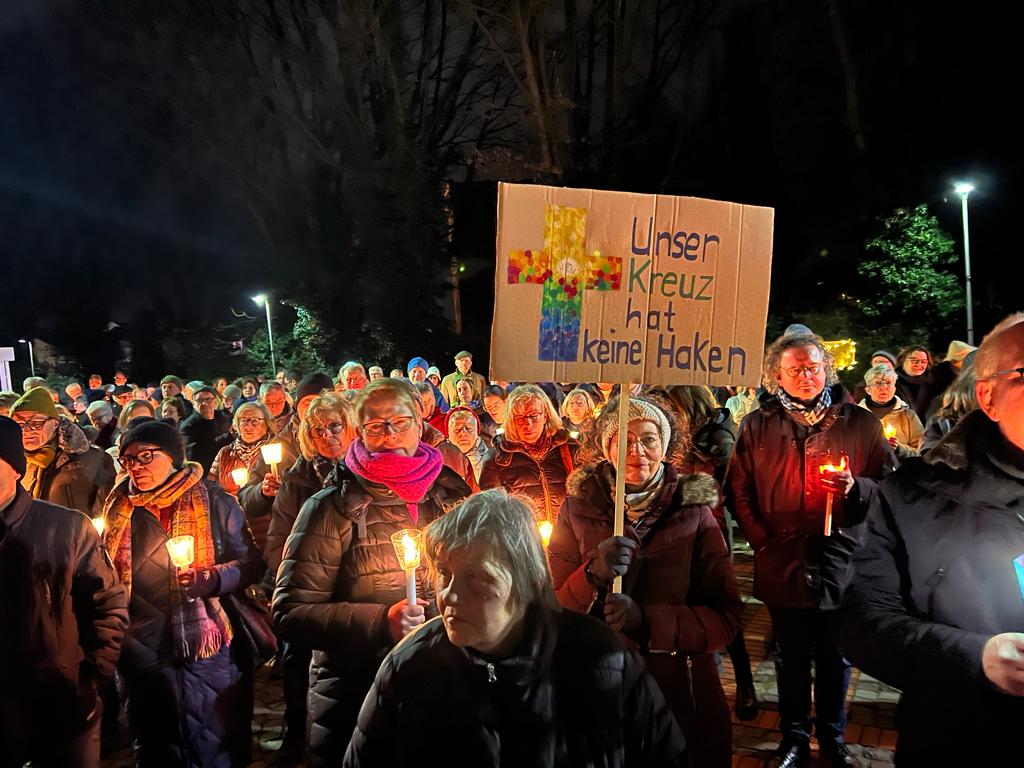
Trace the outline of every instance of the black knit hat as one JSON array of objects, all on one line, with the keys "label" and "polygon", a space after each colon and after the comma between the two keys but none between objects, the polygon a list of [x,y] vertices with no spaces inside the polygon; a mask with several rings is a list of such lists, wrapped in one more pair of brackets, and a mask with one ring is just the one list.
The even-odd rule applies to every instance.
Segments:
[{"label": "black knit hat", "polygon": [[4,416],[0,416],[0,459],[7,462],[20,476],[24,476],[26,471],[26,461],[22,439],[22,430],[19,424],[11,418]]},{"label": "black knit hat", "polygon": [[330,377],[321,372],[312,372],[303,377],[298,386],[295,393],[295,404],[299,403],[303,398],[312,395],[318,395],[325,389],[332,389],[332,383]]},{"label": "black knit hat", "polygon": [[164,421],[150,418],[132,419],[130,428],[122,437],[120,443],[120,452],[122,456],[129,446],[135,443],[142,442],[158,446],[169,454],[172,458],[173,465],[178,469],[185,464],[185,451],[184,444],[181,434],[174,425]]}]

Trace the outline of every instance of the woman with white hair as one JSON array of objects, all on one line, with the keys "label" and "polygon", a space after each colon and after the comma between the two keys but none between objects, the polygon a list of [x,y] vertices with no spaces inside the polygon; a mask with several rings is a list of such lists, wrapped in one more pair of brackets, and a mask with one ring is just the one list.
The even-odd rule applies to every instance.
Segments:
[{"label": "woman with white hair", "polygon": [[529,384],[518,386],[507,398],[504,434],[496,435],[493,441],[494,455],[485,462],[479,481],[481,488],[503,487],[507,490],[526,496],[533,503],[535,519],[539,522],[546,521],[554,523],[565,495],[566,478],[575,468],[576,442],[562,426],[561,419],[550,400],[538,386]]},{"label": "woman with white hair", "polygon": [[920,455],[920,451],[924,428],[919,417],[909,405],[897,395],[897,373],[889,366],[881,364],[869,369],[864,376],[866,397],[859,402],[859,406],[868,410],[878,417],[882,422],[885,433],[898,458],[902,459]]},{"label": "woman with white hair", "polygon": [[565,429],[576,436],[581,432],[585,430],[594,417],[596,408],[592,395],[585,389],[576,387],[567,394],[562,402],[559,410]]},{"label": "woman with white hair", "polygon": [[[686,454],[687,432],[674,428],[669,412],[651,399],[628,398],[627,456],[625,466],[626,502],[624,535],[613,536],[617,445],[620,399],[610,401],[587,434],[583,451],[598,460],[575,473],[549,544],[548,557],[558,601],[566,608],[600,617],[646,653],[646,666],[660,686],[683,732],[696,767],[731,765],[731,729],[729,709],[717,671],[714,652],[724,650],[741,626],[742,607],[729,552],[712,510],[721,502],[718,484],[708,473],[680,474],[667,457]],[[612,592],[613,579],[623,576],[622,593]]]},{"label": "woman with white hair", "polygon": [[[502,490],[477,493],[427,529],[425,543],[440,614],[388,654],[363,705],[344,766],[641,766],[685,765],[683,739],[660,694],[638,658],[613,632],[591,617],[558,609],[531,508]],[[423,737],[438,735],[439,743],[425,744]]]}]

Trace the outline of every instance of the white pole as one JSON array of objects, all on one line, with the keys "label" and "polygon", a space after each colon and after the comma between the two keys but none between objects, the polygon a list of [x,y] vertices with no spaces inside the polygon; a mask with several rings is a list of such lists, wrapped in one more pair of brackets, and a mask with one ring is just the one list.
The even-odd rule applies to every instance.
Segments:
[{"label": "white pole", "polygon": [[963,229],[966,284],[966,307],[967,329],[967,343],[974,346],[974,334],[972,288],[970,253],[968,200],[969,192],[960,193],[962,204],[962,217]]},{"label": "white pole", "polygon": [[273,380],[277,374],[272,332],[271,319],[270,300],[269,295],[264,303],[266,311],[267,324],[268,330],[268,338],[270,350],[271,362],[271,379]]},{"label": "white pole", "polygon": [[[630,386],[629,382],[621,382],[619,400],[616,472],[615,503],[613,530],[613,536],[622,536],[624,532],[625,480],[625,473],[627,450],[627,441]],[[622,577],[615,577],[613,582],[612,591],[616,593],[622,593]]]},{"label": "white pole", "polygon": [[33,344],[31,340],[27,341],[30,358],[30,365],[31,375],[34,376],[36,375],[34,364],[34,355]]}]

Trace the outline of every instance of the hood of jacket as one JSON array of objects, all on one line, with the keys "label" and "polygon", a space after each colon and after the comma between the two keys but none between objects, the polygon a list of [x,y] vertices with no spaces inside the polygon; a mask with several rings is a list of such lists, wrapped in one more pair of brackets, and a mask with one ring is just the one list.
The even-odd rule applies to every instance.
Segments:
[{"label": "hood of jacket", "polygon": [[[677,492],[683,506],[700,505],[715,507],[721,503],[721,496],[718,484],[712,476],[704,473],[688,474],[679,474],[671,464],[663,462],[665,474],[664,486],[668,493]],[[588,501],[597,508],[604,509],[614,506],[614,487],[610,487],[605,480],[604,466],[610,466],[609,462],[605,461],[594,464],[587,464],[574,471],[567,480],[567,495],[579,497]]]},{"label": "hood of jacket", "polygon": [[58,424],[57,432],[59,449],[64,453],[77,455],[87,452],[91,446],[90,442],[83,429],[70,420],[60,417]]}]

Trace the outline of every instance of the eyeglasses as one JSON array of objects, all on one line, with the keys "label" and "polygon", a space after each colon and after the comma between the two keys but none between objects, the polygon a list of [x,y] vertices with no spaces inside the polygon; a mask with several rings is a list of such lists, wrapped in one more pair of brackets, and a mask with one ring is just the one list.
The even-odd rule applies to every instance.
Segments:
[{"label": "eyeglasses", "polygon": [[[627,436],[627,450],[631,451],[641,446],[646,453],[653,453],[659,450],[661,446],[661,440],[659,436],[655,435],[645,435],[639,438],[629,433]],[[613,434],[613,442],[618,437]]]},{"label": "eyeglasses", "polygon": [[346,427],[344,423],[340,422],[333,422],[324,426],[318,426],[312,427],[310,431],[315,437],[322,438],[326,437],[329,433],[333,435],[337,435],[343,433]]},{"label": "eyeglasses", "polygon": [[45,417],[29,420],[31,421],[20,421],[18,422],[24,431],[36,432],[42,430],[51,419],[47,417]]},{"label": "eyeglasses", "polygon": [[922,365],[926,365],[929,363],[929,359],[925,357],[908,357],[906,362]]},{"label": "eyeglasses", "polygon": [[989,379],[1011,374],[1017,374],[1017,378],[1024,380],[1024,367],[1020,367],[1016,368],[996,372],[988,376],[984,377],[984,379]]},{"label": "eyeglasses", "polygon": [[790,378],[797,378],[805,373],[813,377],[817,376],[823,371],[823,365],[816,363],[803,366],[799,366],[791,368],[783,369],[783,373]]},{"label": "eyeglasses", "polygon": [[545,419],[545,413],[537,412],[515,416],[513,418],[514,423],[518,426],[525,426],[539,423]]},{"label": "eyeglasses", "polygon": [[216,401],[217,398],[211,396],[207,397],[197,397],[193,398],[194,402],[200,405],[208,404]]},{"label": "eyeglasses", "polygon": [[138,465],[143,466],[149,465],[154,459],[157,453],[164,452],[159,449],[144,449],[133,455],[122,455],[117,460],[123,469],[130,471]]},{"label": "eyeglasses", "polygon": [[384,435],[386,430],[390,429],[394,433],[402,433],[409,430],[415,421],[412,417],[400,417],[390,421],[380,421],[368,422],[360,426],[365,435],[373,437],[378,437]]},{"label": "eyeglasses", "polygon": [[265,423],[265,419],[261,417],[250,417],[246,418],[239,418],[239,425],[244,426],[254,427]]}]

